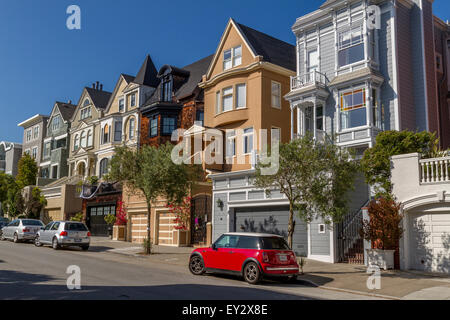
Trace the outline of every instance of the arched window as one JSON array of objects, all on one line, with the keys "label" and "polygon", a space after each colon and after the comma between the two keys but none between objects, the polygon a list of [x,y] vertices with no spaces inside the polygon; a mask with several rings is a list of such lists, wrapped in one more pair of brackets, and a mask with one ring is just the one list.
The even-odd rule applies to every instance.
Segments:
[{"label": "arched window", "polygon": [[87,137],[87,146],[90,147],[93,145],[93,137],[92,130],[88,130]]},{"label": "arched window", "polygon": [[100,168],[99,177],[101,178],[103,175],[108,173],[108,158],[105,158],[100,161]]},{"label": "arched window", "polygon": [[109,142],[109,129],[110,131],[108,124],[106,124],[103,130],[103,138],[102,143],[104,144]]},{"label": "arched window", "polygon": [[85,99],[83,105],[83,107],[85,107],[90,104],[90,103],[89,99]]},{"label": "arched window", "polygon": [[74,149],[75,151],[78,150],[79,146],[79,138],[78,134],[76,134],[74,140]]},{"label": "arched window", "polygon": [[135,118],[131,118],[129,122],[129,140],[130,140],[134,139],[135,133]]},{"label": "arched window", "polygon": [[87,147],[86,146],[86,133],[84,130],[81,134],[80,141],[80,146],[83,148]]}]

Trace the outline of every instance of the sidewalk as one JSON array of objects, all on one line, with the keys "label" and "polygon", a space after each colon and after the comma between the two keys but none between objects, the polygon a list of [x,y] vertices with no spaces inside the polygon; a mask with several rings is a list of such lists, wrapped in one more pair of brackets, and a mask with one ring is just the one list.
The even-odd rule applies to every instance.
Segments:
[{"label": "sidewalk", "polygon": [[310,282],[322,288],[349,292],[360,293],[394,299],[429,299],[450,300],[450,276],[424,273],[394,270],[381,271],[381,289],[370,290],[367,286],[367,281],[370,275],[366,273],[366,266],[346,264],[332,264],[311,260],[307,260],[304,269],[305,275],[299,277],[299,279]]}]

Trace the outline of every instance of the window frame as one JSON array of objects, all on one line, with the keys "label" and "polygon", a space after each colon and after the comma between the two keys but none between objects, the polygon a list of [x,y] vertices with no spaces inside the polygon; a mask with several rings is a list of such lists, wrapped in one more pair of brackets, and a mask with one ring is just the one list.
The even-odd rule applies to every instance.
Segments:
[{"label": "window frame", "polygon": [[123,98],[119,98],[118,104],[119,112],[124,112],[125,110],[125,99]]},{"label": "window frame", "polygon": [[128,129],[129,139],[131,140],[135,138],[135,129],[136,125],[135,123],[136,121],[134,117],[131,117],[129,121]]},{"label": "window frame", "polygon": [[[223,88],[221,91],[221,99],[222,113],[227,112],[234,110],[234,87],[232,86],[228,86],[230,87]],[[225,110],[225,98],[227,98],[231,100],[231,109]],[[231,93],[225,94],[226,89],[227,90],[231,90]]]},{"label": "window frame", "polygon": [[[114,142],[118,142],[122,141],[122,132],[123,130],[122,125],[122,121],[115,121],[114,124]],[[120,138],[118,139],[116,139],[119,133],[120,133]],[[120,130],[117,129],[120,128]]]},{"label": "window frame", "polygon": [[[337,37],[337,65],[338,69],[345,68],[350,66],[354,64],[360,63],[367,59],[365,50],[364,45],[365,47],[364,29],[363,31],[364,26],[359,24],[355,26],[349,26],[343,30],[338,32]],[[354,62],[350,62],[346,64],[340,65],[340,53],[344,51],[344,50],[348,50],[357,46],[363,44],[363,58],[360,60]],[[353,30],[357,29],[359,27],[360,35],[360,41],[353,43]],[[343,40],[343,34],[350,33],[350,37],[349,44],[347,45],[342,44]]]},{"label": "window frame", "polygon": [[[243,129],[242,140],[242,149],[243,155],[251,155],[254,150],[254,128],[252,127],[247,128]],[[251,136],[251,140],[248,140],[249,141],[251,141],[251,150],[247,150],[249,152],[246,152],[247,147],[247,139],[249,139]],[[251,130],[251,132],[247,132],[246,134],[246,130]]]},{"label": "window frame", "polygon": [[[282,98],[281,100],[282,93],[281,89],[282,91],[281,83],[276,81],[271,80],[271,107],[276,109],[281,110],[282,106]],[[278,96],[274,94],[273,86],[274,84],[278,86],[279,94]],[[279,106],[277,106],[273,104],[274,100],[274,97],[277,97],[278,99]]]},{"label": "window frame", "polygon": [[[174,116],[162,116],[162,122],[161,129],[162,135],[172,135],[173,131],[175,131],[177,127],[177,118]],[[173,126],[165,124],[166,123],[164,122],[169,120],[173,120]],[[166,131],[166,127],[172,128],[174,129],[169,131],[171,132]]]},{"label": "window frame", "polygon": [[[363,85],[358,85],[339,91],[339,119],[338,117],[340,131],[342,132],[349,131],[353,131],[358,128],[366,127],[368,125],[367,118],[367,114],[368,110],[367,105],[367,88]],[[343,116],[347,113],[352,112],[357,110],[364,110],[365,114],[364,121],[366,123],[358,126],[350,126],[348,123],[344,129]],[[354,97],[352,97],[352,105],[344,107],[344,97],[350,95],[354,96],[353,94],[362,92],[363,104],[353,104]],[[372,110],[368,111],[372,113]]]},{"label": "window frame", "polygon": [[[246,83],[240,83],[235,85],[235,92],[236,90],[235,99],[235,109],[243,109],[247,108],[247,87]],[[244,106],[239,106],[239,87],[244,87]]]},{"label": "window frame", "polygon": [[[242,64],[242,46],[241,44],[239,45],[223,51],[223,56],[222,54],[223,62],[223,70],[225,71],[233,68]],[[226,60],[225,56],[229,51],[230,57],[231,58],[227,59]],[[239,47],[240,49],[240,54],[236,56],[236,52]],[[226,65],[229,61],[232,64],[227,69]],[[239,63],[235,63],[237,59],[241,59]]]},{"label": "window frame", "polygon": [[[158,136],[159,126],[159,121],[158,116],[153,116],[153,117],[149,119],[149,137],[154,137]],[[152,131],[155,127],[156,129],[156,131],[154,135],[152,132]],[[152,123],[154,121],[155,121],[156,121],[156,125],[154,127]]]},{"label": "window frame", "polygon": [[[237,156],[237,139],[236,130],[230,130],[226,132],[226,158],[233,158]],[[233,144],[233,154],[229,154],[229,147],[231,139],[233,141],[232,146]]]}]

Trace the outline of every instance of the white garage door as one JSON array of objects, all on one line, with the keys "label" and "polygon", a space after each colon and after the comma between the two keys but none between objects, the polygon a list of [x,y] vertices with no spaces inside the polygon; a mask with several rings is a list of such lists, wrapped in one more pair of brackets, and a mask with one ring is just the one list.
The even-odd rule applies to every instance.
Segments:
[{"label": "white garage door", "polygon": [[418,213],[410,215],[410,259],[412,269],[436,272],[441,272],[450,273],[450,212],[437,212],[428,214]]}]

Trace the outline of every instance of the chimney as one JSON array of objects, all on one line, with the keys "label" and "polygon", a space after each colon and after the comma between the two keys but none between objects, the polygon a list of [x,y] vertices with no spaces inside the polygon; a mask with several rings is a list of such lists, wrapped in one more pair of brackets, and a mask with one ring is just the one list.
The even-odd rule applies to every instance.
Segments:
[{"label": "chimney", "polygon": [[92,84],[92,89],[95,89],[95,83]]},{"label": "chimney", "polygon": [[68,102],[68,104],[72,104],[72,100],[69,99]]},{"label": "chimney", "polygon": [[104,90],[103,89],[103,84],[100,84],[100,91]]},{"label": "chimney", "polygon": [[94,88],[98,90],[99,88],[99,81],[96,81],[96,88]]}]

